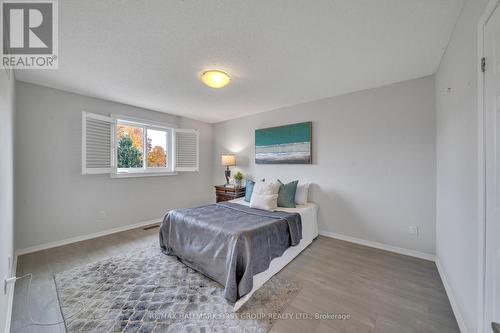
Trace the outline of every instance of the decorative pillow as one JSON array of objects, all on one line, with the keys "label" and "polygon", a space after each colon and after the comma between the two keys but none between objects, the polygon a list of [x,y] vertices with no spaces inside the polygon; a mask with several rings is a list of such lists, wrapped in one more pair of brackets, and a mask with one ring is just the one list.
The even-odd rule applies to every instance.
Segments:
[{"label": "decorative pillow", "polygon": [[293,181],[287,184],[283,184],[279,179],[278,182],[280,185],[277,202],[278,207],[292,208],[296,208],[295,202],[295,198],[298,181],[299,180]]},{"label": "decorative pillow", "polygon": [[278,183],[257,182],[256,182],[253,189],[253,194],[278,194],[280,186],[280,184]]},{"label": "decorative pillow", "polygon": [[307,204],[308,200],[308,192],[310,184],[311,183],[299,183],[296,190],[295,197],[295,204],[302,205]]},{"label": "decorative pillow", "polygon": [[244,201],[250,202],[251,200],[252,195],[255,183],[255,182],[251,180],[247,180],[246,182],[245,197]]},{"label": "decorative pillow", "polygon": [[262,209],[265,210],[272,211],[276,210],[277,206],[277,202],[278,194],[267,194],[253,193],[251,197],[250,206],[252,208]]}]

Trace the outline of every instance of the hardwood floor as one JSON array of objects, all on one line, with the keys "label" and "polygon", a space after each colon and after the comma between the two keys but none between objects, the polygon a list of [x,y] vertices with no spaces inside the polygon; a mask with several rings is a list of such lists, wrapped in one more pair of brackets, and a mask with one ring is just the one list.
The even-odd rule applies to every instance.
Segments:
[{"label": "hardwood floor", "polygon": [[[291,333],[320,332],[336,333],[345,332],[403,333],[410,332],[460,332],[435,265],[431,262],[379,250],[325,237],[320,237],[300,255],[279,273],[280,277],[300,282],[301,290],[283,312],[297,314],[307,313],[313,316],[309,319],[281,319],[276,322],[271,331]],[[56,322],[61,320],[52,274],[139,248],[157,239],[158,228],[149,230],[137,229],[30,254],[18,257],[17,276],[33,273],[30,307],[34,320],[45,323]],[[26,304],[28,279],[16,282],[11,332],[64,332],[64,324],[46,327],[30,325]],[[343,320],[333,316],[342,314],[350,317]],[[316,320],[316,314],[324,317]]]}]

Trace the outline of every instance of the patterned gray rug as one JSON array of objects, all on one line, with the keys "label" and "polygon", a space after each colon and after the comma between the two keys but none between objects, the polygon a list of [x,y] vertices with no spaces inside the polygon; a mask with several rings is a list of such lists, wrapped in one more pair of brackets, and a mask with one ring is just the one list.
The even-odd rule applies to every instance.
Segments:
[{"label": "patterned gray rug", "polygon": [[173,257],[162,254],[157,244],[153,244],[145,249],[126,255],[114,257],[57,274],[54,278],[67,332],[176,332],[246,332],[267,332],[271,327],[275,318],[290,302],[300,288],[296,283],[274,277],[255,293],[251,299],[236,314],[232,310],[232,306],[224,300],[222,286],[184,265]]}]

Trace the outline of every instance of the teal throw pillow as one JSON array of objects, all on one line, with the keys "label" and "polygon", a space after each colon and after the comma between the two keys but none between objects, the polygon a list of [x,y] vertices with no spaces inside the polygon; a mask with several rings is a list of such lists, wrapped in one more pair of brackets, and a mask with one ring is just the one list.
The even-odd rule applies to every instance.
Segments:
[{"label": "teal throw pillow", "polygon": [[253,191],[253,190],[255,183],[255,182],[251,180],[247,180],[246,182],[245,195],[245,201],[250,202]]},{"label": "teal throw pillow", "polygon": [[290,182],[291,183],[284,184],[279,180],[277,181],[281,184],[280,185],[277,202],[278,207],[292,208],[296,208],[295,201],[295,197],[298,181],[298,180]]}]

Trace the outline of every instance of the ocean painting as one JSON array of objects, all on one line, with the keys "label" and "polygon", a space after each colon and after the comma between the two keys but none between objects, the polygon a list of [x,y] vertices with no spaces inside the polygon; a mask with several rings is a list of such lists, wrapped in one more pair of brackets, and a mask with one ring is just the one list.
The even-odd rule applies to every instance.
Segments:
[{"label": "ocean painting", "polygon": [[258,164],[312,164],[311,146],[312,124],[311,122],[300,123],[276,127],[255,130],[255,149],[256,153],[255,162]]}]

